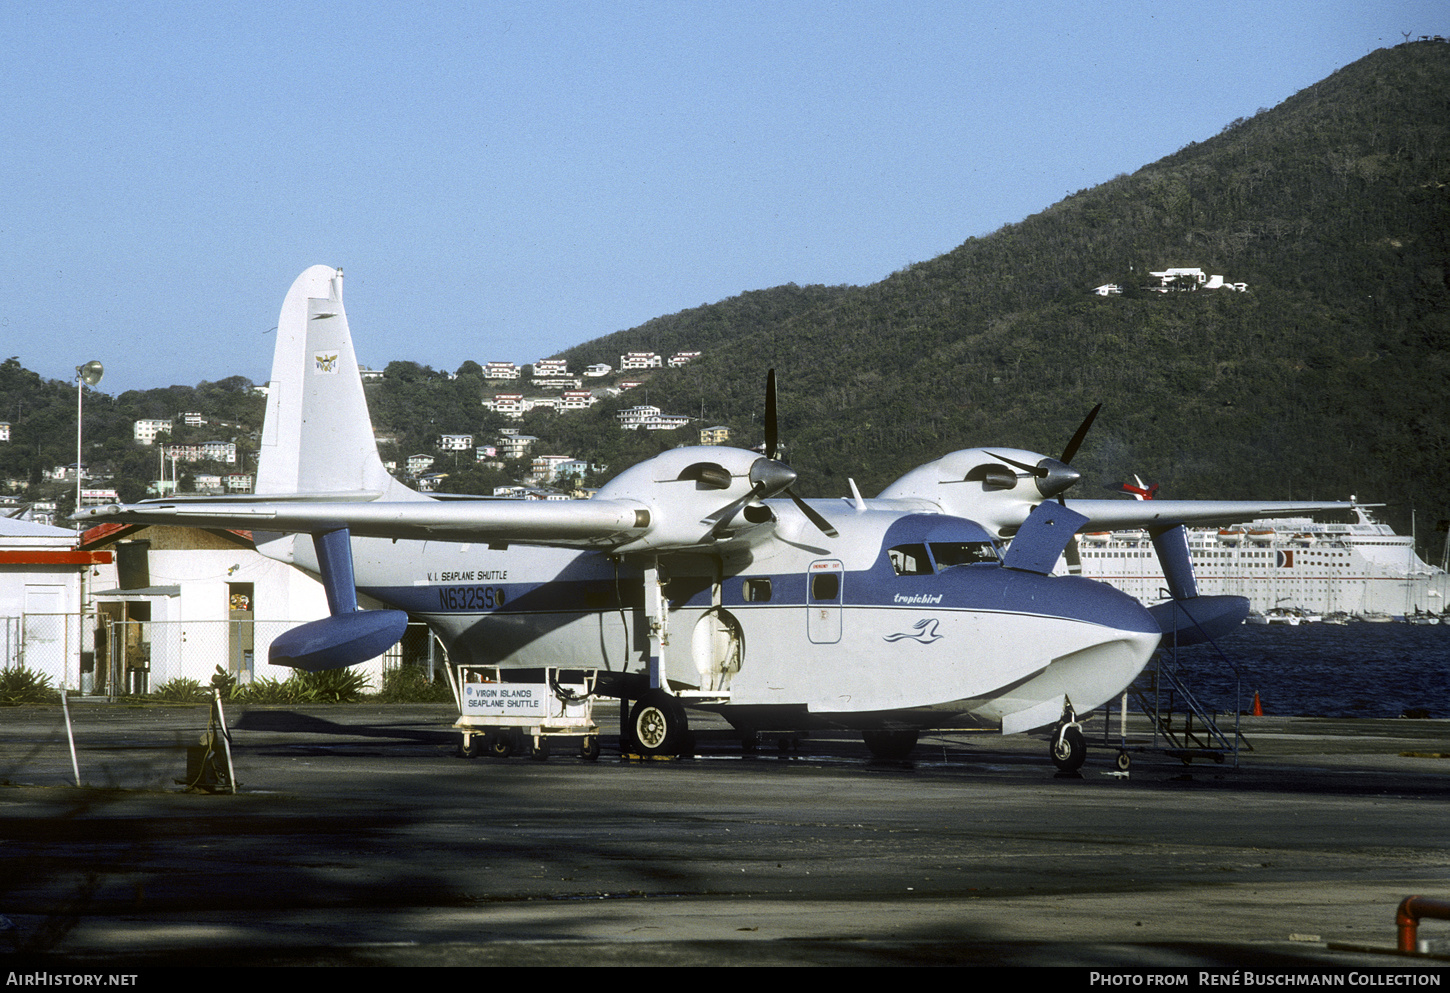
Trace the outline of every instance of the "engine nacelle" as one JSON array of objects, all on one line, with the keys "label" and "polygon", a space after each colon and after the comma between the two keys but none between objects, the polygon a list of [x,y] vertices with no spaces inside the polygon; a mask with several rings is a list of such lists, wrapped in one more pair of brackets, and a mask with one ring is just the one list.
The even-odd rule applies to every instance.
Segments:
[{"label": "engine nacelle", "polygon": [[[911,470],[893,482],[880,493],[878,499],[924,501],[937,507],[944,513],[977,521],[998,537],[1010,537],[1034,507],[1046,498],[1038,484],[1046,478],[1048,488],[1055,494],[1064,488],[1058,460],[1033,452],[1006,448],[982,449],[976,448],[956,451]],[[1033,473],[1022,471],[1021,466],[1037,467],[1045,463],[1050,466],[1043,477],[1035,478]]]},{"label": "engine nacelle", "polygon": [[647,533],[619,551],[638,551],[662,545],[679,545],[705,541],[725,528],[751,526],[750,515],[736,514],[749,501],[764,499],[786,488],[797,476],[786,467],[748,450],[718,446],[705,446],[669,450],[620,474],[599,490],[596,499],[633,501],[648,509],[650,526]]}]

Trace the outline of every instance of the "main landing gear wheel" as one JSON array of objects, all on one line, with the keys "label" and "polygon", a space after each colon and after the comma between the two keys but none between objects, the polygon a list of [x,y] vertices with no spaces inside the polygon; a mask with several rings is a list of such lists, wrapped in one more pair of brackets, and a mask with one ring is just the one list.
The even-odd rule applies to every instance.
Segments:
[{"label": "main landing gear wheel", "polygon": [[1061,772],[1074,772],[1080,768],[1085,760],[1087,751],[1086,743],[1080,727],[1073,725],[1058,725],[1050,741],[1049,756]]},{"label": "main landing gear wheel", "polygon": [[919,732],[915,730],[894,730],[881,729],[863,731],[864,742],[875,758],[883,760],[901,761],[908,758],[918,742]]},{"label": "main landing gear wheel", "polygon": [[629,731],[640,754],[647,756],[678,755],[685,740],[686,726],[686,717],[684,709],[675,698],[659,690],[652,690],[636,703],[630,715]]}]

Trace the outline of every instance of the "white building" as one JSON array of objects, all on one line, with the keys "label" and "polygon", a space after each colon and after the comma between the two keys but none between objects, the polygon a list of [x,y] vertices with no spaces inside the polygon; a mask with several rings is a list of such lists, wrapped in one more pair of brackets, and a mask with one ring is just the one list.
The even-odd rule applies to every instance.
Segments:
[{"label": "white building", "polygon": [[93,570],[110,563],[110,551],[78,551],[76,531],[0,516],[0,616],[0,669],[23,665],[47,677],[52,688],[78,688],[83,638],[80,614],[82,580]]},{"label": "white building", "polygon": [[584,373],[585,377],[592,378],[600,378],[608,375],[613,371],[611,366],[605,363],[597,363],[587,367]]},{"label": "white building", "polygon": [[622,430],[637,430],[641,428],[648,430],[673,430],[685,426],[691,420],[688,416],[663,414],[659,408],[649,405],[642,405],[618,412],[617,416]]},{"label": "white building", "polygon": [[[90,632],[94,642],[94,664],[75,681],[82,691],[150,692],[177,678],[193,679],[205,687],[219,665],[244,684],[256,676],[284,680],[295,671],[266,662],[271,641],[296,624],[329,616],[325,593],[319,582],[297,569],[258,554],[248,532],[111,524],[87,530],[80,548],[94,552],[105,550],[108,562],[93,569],[87,581],[87,598],[97,613]],[[365,664],[362,670],[380,688],[381,658]],[[308,542],[305,535],[280,540]]]},{"label": "white building", "polygon": [[702,354],[698,351],[688,351],[677,353],[669,359],[668,364],[671,368],[677,368],[686,364]]},{"label": "white building", "polygon": [[523,457],[532,445],[538,440],[536,436],[514,434],[502,436],[499,448],[504,459],[511,460]]},{"label": "white building", "polygon": [[542,481],[549,481],[557,474],[558,466],[575,460],[571,456],[563,455],[541,455],[533,457],[531,465],[531,474]]},{"label": "white building", "polygon": [[440,438],[438,447],[444,451],[467,451],[473,447],[473,434],[443,434]]},{"label": "white building", "polygon": [[1227,283],[1222,275],[1208,275],[1199,267],[1168,268],[1162,271],[1150,271],[1149,275],[1159,279],[1160,285],[1153,290],[1165,293],[1176,290],[1221,289],[1243,292],[1247,290],[1247,283]]},{"label": "white building", "polygon": [[167,446],[166,455],[174,460],[187,462],[202,461],[214,461],[234,464],[237,460],[236,446],[234,442],[210,441],[199,444],[177,445]]},{"label": "white building", "polygon": [[520,379],[521,371],[513,362],[487,362],[484,367],[483,375],[485,379],[506,380]]},{"label": "white building", "polygon": [[501,393],[482,401],[482,405],[487,409],[492,410],[501,415],[513,419],[520,419],[525,411],[523,394]]},{"label": "white building", "polygon": [[144,419],[133,422],[133,439],[140,444],[152,445],[159,434],[164,433],[168,435],[172,432],[172,424],[171,420],[155,419]]},{"label": "white building", "polygon": [[661,368],[663,364],[661,357],[655,352],[630,352],[621,356],[620,363],[621,371]]}]

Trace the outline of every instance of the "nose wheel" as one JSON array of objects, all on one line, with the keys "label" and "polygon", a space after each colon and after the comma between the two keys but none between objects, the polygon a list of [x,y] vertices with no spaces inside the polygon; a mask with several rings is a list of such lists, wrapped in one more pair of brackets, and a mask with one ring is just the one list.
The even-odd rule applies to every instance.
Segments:
[{"label": "nose wheel", "polygon": [[1080,726],[1075,722],[1057,724],[1049,744],[1049,757],[1061,772],[1075,772],[1083,765],[1087,752],[1086,742]]},{"label": "nose wheel", "polygon": [[1062,714],[1054,728],[1049,741],[1049,756],[1061,773],[1075,773],[1085,761],[1087,750],[1086,741],[1073,706],[1069,700],[1064,699],[1064,706]]}]

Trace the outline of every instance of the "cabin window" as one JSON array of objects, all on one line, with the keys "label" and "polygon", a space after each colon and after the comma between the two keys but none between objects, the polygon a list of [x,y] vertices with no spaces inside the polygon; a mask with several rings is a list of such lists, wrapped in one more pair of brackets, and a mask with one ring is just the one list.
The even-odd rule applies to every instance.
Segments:
[{"label": "cabin window", "polygon": [[811,598],[820,601],[834,601],[839,594],[840,586],[840,573],[831,572],[814,574],[811,578]]},{"label": "cabin window", "polygon": [[743,590],[743,597],[746,602],[767,602],[771,600],[772,590],[770,579],[766,578],[744,579]]},{"label": "cabin window", "polygon": [[994,563],[999,560],[995,548],[990,541],[981,541],[967,542],[933,542],[930,547],[932,557],[938,569],[943,571],[954,566],[981,563]]},{"label": "cabin window", "polygon": [[925,544],[917,543],[896,546],[888,550],[888,555],[896,575],[930,575],[933,570],[928,558]]}]

